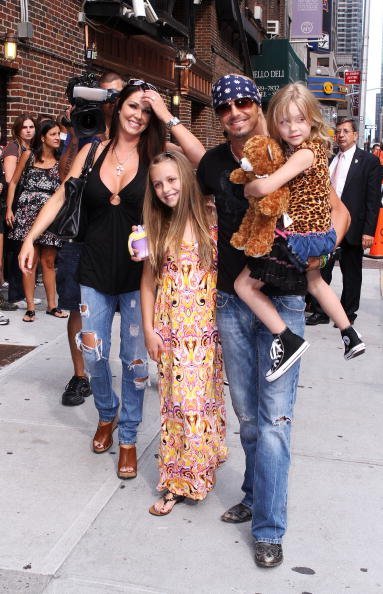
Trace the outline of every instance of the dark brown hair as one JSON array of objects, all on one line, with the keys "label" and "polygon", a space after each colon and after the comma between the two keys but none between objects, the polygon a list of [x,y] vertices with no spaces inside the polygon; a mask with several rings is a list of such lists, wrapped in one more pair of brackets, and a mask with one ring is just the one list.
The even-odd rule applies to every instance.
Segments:
[{"label": "dark brown hair", "polygon": [[[36,133],[31,144],[31,148],[38,162],[43,162],[42,156],[43,150],[43,138],[52,128],[59,127],[59,125],[57,121],[50,119],[46,119],[41,122],[37,128]],[[60,153],[59,149],[55,149],[53,154],[56,160],[59,160]]]},{"label": "dark brown hair", "polygon": [[[158,119],[154,112],[152,113],[147,127],[142,133],[138,145],[138,150],[140,162],[147,164],[153,159],[155,155],[162,151],[164,148],[166,136],[166,128],[164,123]],[[130,95],[138,91],[146,90],[143,86],[135,85],[127,85],[121,92],[115,106],[111,122],[110,135],[112,146],[117,143],[119,131],[119,112],[124,102],[128,99]]]},{"label": "dark brown hair", "polygon": [[21,144],[21,139],[20,134],[23,127],[25,121],[27,120],[31,120],[35,126],[36,129],[36,123],[34,117],[29,113],[23,113],[18,116],[15,119],[12,126],[12,136],[14,140]]}]

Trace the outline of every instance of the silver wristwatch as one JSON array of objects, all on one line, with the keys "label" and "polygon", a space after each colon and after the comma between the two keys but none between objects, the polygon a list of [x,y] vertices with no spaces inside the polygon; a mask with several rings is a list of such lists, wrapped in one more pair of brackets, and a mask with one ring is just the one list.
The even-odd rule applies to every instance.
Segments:
[{"label": "silver wristwatch", "polygon": [[169,130],[171,130],[171,128],[181,123],[181,122],[178,117],[173,116],[166,124],[166,128]]}]

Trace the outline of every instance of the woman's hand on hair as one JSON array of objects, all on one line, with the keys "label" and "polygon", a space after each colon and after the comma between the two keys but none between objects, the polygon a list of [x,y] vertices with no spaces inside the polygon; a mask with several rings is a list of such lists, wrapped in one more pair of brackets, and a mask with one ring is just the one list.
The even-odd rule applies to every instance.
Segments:
[{"label": "woman's hand on hair", "polygon": [[165,123],[167,123],[173,116],[167,107],[165,103],[160,94],[156,91],[150,89],[144,90],[144,95],[143,99],[149,102],[151,107],[153,111],[159,119]]}]

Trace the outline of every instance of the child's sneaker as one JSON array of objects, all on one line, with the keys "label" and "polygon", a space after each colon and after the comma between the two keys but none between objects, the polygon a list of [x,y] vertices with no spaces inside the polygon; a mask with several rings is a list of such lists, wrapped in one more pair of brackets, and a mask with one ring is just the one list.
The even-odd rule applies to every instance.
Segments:
[{"label": "child's sneaker", "polygon": [[365,344],[361,339],[361,335],[351,326],[342,331],[341,332],[343,342],[345,347],[344,358],[348,360],[353,358],[364,353],[365,351]]},{"label": "child's sneaker", "polygon": [[268,382],[271,382],[277,379],[285,373],[302,355],[309,347],[309,343],[299,336],[291,332],[289,328],[286,328],[286,330],[275,338],[271,346],[270,355],[273,361],[271,369],[267,372],[265,377]]}]

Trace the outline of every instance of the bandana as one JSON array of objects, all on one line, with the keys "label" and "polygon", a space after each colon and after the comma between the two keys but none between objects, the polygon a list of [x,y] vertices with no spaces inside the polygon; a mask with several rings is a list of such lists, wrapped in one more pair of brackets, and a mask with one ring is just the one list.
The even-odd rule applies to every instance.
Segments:
[{"label": "bandana", "polygon": [[240,75],[229,74],[220,78],[212,87],[213,108],[215,109],[222,104],[226,103],[231,100],[239,99],[244,97],[253,99],[256,104],[261,105],[261,96],[257,87],[252,80]]}]

